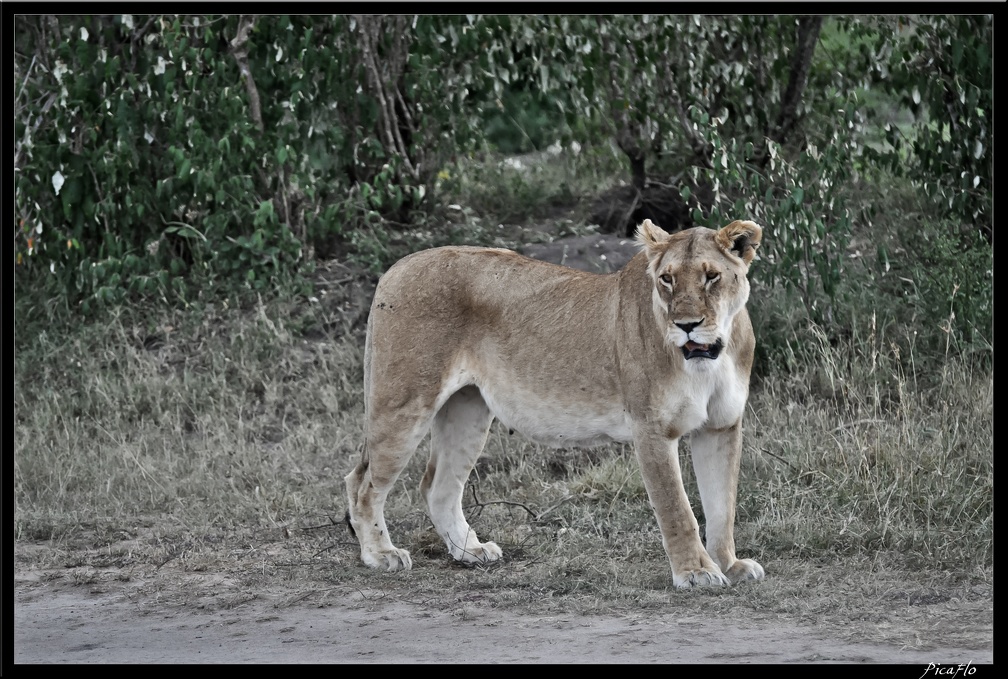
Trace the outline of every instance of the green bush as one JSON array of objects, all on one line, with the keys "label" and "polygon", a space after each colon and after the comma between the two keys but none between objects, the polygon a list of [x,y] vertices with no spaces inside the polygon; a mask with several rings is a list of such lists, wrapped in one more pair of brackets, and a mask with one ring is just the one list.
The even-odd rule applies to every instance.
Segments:
[{"label": "green bush", "polygon": [[492,149],[507,154],[518,154],[544,150],[550,145],[569,136],[562,110],[547,97],[539,93],[511,87],[496,101],[494,106],[487,107],[481,126],[483,137]]},{"label": "green bush", "polygon": [[43,274],[70,303],[118,302],[132,296],[193,294],[186,286],[198,275],[235,281],[257,290],[282,275],[297,272],[316,250],[326,254],[353,247],[352,231],[385,220],[408,222],[410,211],[424,205],[441,165],[471,137],[481,108],[470,105],[467,88],[482,92],[483,72],[471,67],[481,39],[471,20],[461,17],[276,17],[230,16],[178,17],[119,17],[20,16],[16,18],[16,261],[22,283]]},{"label": "green bush", "polygon": [[954,348],[956,353],[980,349],[989,357],[989,351],[993,344],[993,255],[991,247],[981,233],[975,232],[965,239],[957,235],[955,229],[946,223],[939,222],[938,228],[913,235],[905,234],[905,245],[913,254],[911,269],[920,301],[921,313],[930,326],[940,328],[939,345],[932,348],[937,350]]},{"label": "green bush", "polygon": [[[868,174],[888,173],[909,180],[923,197],[919,208],[927,214],[922,224],[900,229],[905,259],[905,275],[911,279],[925,316],[942,315],[946,339],[987,348],[992,340],[993,273],[992,268],[993,29],[990,15],[922,15],[910,17],[857,17],[835,22],[855,49],[848,49],[839,69],[850,74],[861,73],[862,87],[871,97],[871,104],[862,109],[878,143],[868,143],[858,166]],[[888,266],[889,251],[879,243],[879,257]],[[879,217],[886,208],[871,210]]]},{"label": "green bush", "polygon": [[[903,170],[924,188],[946,215],[959,221],[964,227],[955,229],[964,235],[963,247],[969,248],[972,241],[971,231],[981,231],[989,242],[992,238],[993,28],[991,15],[944,15],[901,18],[901,26],[905,26],[905,37],[894,44],[889,61],[890,77],[882,82],[917,116],[912,135],[908,138],[894,132],[890,136],[897,151],[888,158],[894,168]],[[907,145],[912,149],[911,162],[901,164],[899,150]]]},{"label": "green bush", "polygon": [[[121,18],[19,17],[22,53],[33,57],[19,78],[24,101],[17,117],[18,151],[23,153],[16,180],[19,227],[40,237],[34,243],[20,238],[17,259],[28,269],[50,268],[71,300],[113,302],[132,294],[186,294],[184,275],[192,268],[240,278],[259,287],[276,272],[300,262],[300,243],[290,232],[289,214],[281,221],[277,209],[290,185],[272,173],[266,148],[282,155],[291,130],[277,127],[273,107],[264,109],[270,134],[264,134],[246,106],[238,62],[226,50],[228,33],[236,32],[238,18]],[[51,107],[32,105],[41,98],[52,103]]]}]

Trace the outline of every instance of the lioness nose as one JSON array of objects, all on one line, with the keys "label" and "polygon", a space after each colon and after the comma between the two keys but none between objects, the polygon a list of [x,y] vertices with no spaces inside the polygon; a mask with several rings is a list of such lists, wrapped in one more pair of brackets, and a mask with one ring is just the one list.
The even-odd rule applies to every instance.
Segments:
[{"label": "lioness nose", "polygon": [[683,330],[684,332],[688,334],[699,325],[703,320],[696,322],[674,322],[676,326]]}]

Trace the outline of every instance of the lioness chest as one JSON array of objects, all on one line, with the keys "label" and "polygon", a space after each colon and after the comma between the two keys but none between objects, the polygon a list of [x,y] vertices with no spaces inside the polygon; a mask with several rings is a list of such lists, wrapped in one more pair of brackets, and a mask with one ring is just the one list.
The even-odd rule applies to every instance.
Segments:
[{"label": "lioness chest", "polygon": [[674,380],[657,386],[657,392],[650,418],[663,424],[669,438],[676,438],[701,427],[720,429],[732,426],[742,417],[748,393],[747,383],[742,379],[731,354],[723,355],[714,362],[706,362],[685,371]]}]

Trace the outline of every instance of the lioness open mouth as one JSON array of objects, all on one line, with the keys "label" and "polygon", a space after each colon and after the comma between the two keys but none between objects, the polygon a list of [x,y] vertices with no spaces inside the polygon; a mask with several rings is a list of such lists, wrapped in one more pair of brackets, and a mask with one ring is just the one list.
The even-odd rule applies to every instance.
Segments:
[{"label": "lioness open mouth", "polygon": [[700,344],[689,340],[685,345],[681,346],[685,359],[701,358],[716,359],[720,353],[723,347],[723,342],[719,339],[713,344]]}]

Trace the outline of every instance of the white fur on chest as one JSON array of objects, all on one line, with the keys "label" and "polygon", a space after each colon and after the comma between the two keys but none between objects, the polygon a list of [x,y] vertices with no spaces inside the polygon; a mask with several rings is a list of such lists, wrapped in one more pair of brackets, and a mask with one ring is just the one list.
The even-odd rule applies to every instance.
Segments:
[{"label": "white fur on chest", "polygon": [[741,378],[732,358],[724,354],[716,360],[694,359],[687,363],[687,370],[677,378],[677,384],[657,389],[654,416],[669,428],[684,434],[704,426],[711,428],[723,428],[733,425],[743,414],[748,393],[748,388]]}]

